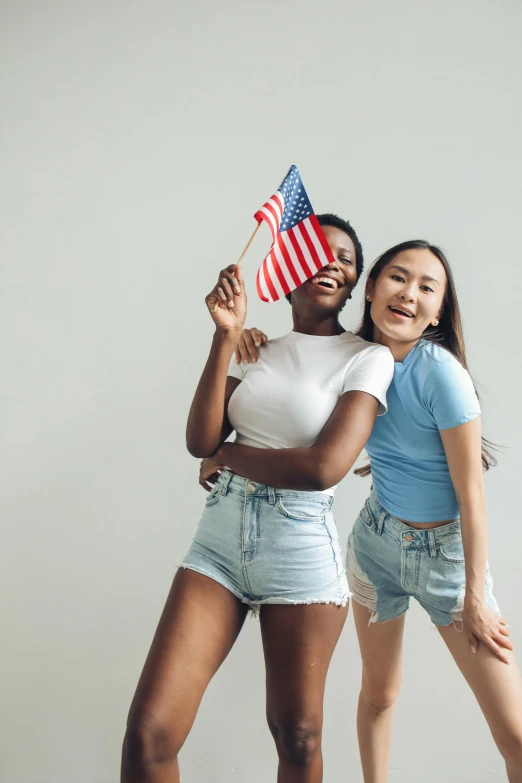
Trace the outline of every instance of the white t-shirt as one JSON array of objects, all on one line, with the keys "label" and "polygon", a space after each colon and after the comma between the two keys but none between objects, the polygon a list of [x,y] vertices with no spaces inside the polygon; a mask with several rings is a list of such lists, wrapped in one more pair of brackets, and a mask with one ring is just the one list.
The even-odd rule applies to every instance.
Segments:
[{"label": "white t-shirt", "polygon": [[236,433],[236,443],[259,448],[286,448],[307,447],[314,444],[342,395],[348,391],[364,391],[375,397],[380,403],[378,416],[387,411],[386,394],[394,373],[394,360],[388,348],[368,342],[350,332],[328,337],[304,334],[293,331],[285,336],[268,341],[261,349],[257,363],[238,364],[232,359],[228,374],[242,381],[232,395],[228,407],[229,420]]}]

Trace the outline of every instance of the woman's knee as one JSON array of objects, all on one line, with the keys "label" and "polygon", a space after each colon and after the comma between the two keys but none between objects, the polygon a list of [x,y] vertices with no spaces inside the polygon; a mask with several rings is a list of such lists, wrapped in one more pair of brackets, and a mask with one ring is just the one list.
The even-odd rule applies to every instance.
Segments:
[{"label": "woman's knee", "polygon": [[400,683],[373,684],[363,680],[360,697],[367,709],[375,715],[380,715],[391,709],[395,706],[400,690]]},{"label": "woman's knee", "polygon": [[174,728],[167,725],[162,721],[152,716],[130,716],[127,725],[123,746],[122,756],[124,769],[136,774],[147,774],[154,766],[172,763],[176,760],[179,749]]},{"label": "woman's knee", "polygon": [[508,768],[522,772],[522,725],[514,728],[503,737],[497,739],[497,745],[505,761]]},{"label": "woman's knee", "polygon": [[322,726],[320,721],[313,719],[298,719],[281,720],[269,721],[269,725],[279,753],[288,761],[298,767],[308,767],[321,751],[321,742]]}]

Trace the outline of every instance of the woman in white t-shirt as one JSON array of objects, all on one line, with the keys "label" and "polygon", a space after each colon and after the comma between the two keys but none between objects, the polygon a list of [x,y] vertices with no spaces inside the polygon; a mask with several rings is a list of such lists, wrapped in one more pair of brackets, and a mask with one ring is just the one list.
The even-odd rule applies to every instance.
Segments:
[{"label": "woman in white t-shirt", "polygon": [[[235,428],[237,443],[252,446],[263,458],[252,461],[248,472],[223,470],[211,493],[191,546],[175,578],[130,710],[123,752],[122,783],[179,781],[178,753],[188,735],[206,687],[235,642],[249,609],[259,613],[267,675],[267,717],[279,757],[278,779],[290,783],[319,783],[322,779],[321,731],[325,679],[330,661],[346,617],[349,593],[336,525],[331,511],[334,487],[351,468],[367,440],[377,415],[386,412],[386,392],[394,371],[391,352],[344,331],[337,318],[362,272],[362,249],[352,226],[333,215],[318,216],[336,260],[291,294],[294,331],[267,344],[261,361],[242,368],[232,358],[246,316],[246,298],[240,268],[229,266],[205,300],[216,327],[209,356],[188,417],[187,446],[195,457],[209,457]],[[284,469],[289,452],[298,459],[311,491],[295,490]]]}]

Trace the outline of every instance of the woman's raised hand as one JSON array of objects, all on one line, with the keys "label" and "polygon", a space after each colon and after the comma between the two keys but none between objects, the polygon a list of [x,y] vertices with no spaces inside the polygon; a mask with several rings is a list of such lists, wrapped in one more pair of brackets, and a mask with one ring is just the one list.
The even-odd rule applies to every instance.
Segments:
[{"label": "woman's raised hand", "polygon": [[220,272],[217,284],[207,296],[205,301],[213,320],[218,328],[226,331],[231,330],[242,330],[246,316],[246,305],[247,301],[240,267],[236,265],[231,265]]},{"label": "woman's raised hand", "polygon": [[268,338],[262,331],[254,327],[249,329],[243,329],[239,342],[235,350],[236,363],[240,364],[242,361],[246,364],[257,361],[258,357],[258,348],[267,342]]}]

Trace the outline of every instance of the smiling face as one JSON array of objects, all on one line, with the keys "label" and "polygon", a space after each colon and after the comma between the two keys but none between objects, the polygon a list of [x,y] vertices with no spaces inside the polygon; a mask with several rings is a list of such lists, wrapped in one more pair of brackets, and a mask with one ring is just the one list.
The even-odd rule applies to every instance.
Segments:
[{"label": "smiling face", "polygon": [[445,270],[441,262],[429,249],[421,248],[407,249],[396,255],[381,271],[376,281],[367,280],[366,297],[371,303],[371,316],[374,326],[374,340],[391,348],[392,343],[403,343],[406,348],[420,339],[423,333],[430,325],[437,326],[441,316],[447,280]]},{"label": "smiling face", "polygon": [[332,226],[324,225],[322,229],[336,261],[322,268],[319,272],[292,292],[291,300],[292,306],[298,310],[306,309],[319,310],[323,312],[337,312],[342,308],[354,287],[357,281],[356,253],[353,241],[344,231]]}]

